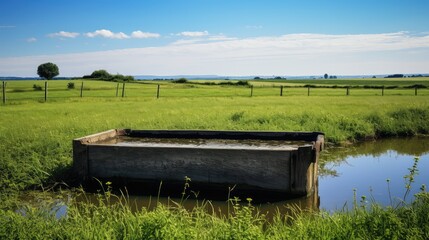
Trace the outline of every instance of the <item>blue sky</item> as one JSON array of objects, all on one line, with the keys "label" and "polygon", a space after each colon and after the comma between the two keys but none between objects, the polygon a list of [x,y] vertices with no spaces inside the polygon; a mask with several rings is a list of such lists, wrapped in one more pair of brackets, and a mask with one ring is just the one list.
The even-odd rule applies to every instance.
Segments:
[{"label": "blue sky", "polygon": [[60,76],[82,76],[98,69],[105,69],[110,72],[131,75],[167,75],[190,74],[245,75],[322,75],[326,72],[336,75],[406,73],[429,73],[429,0],[359,0],[330,0],[279,1],[209,0],[190,1],[144,0],[137,1],[41,0],[0,0],[0,76],[36,76],[36,68],[41,62],[55,62],[60,68]]}]

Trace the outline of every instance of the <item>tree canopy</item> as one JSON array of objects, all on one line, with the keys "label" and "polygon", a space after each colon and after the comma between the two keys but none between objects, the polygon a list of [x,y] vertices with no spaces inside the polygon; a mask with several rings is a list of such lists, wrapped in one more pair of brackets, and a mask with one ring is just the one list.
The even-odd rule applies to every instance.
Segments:
[{"label": "tree canopy", "polygon": [[90,74],[91,78],[104,79],[109,79],[111,76],[106,70],[102,69],[98,70],[95,70],[91,75]]},{"label": "tree canopy", "polygon": [[44,63],[38,66],[37,73],[40,77],[49,80],[53,78],[58,75],[59,75],[59,69],[57,65],[53,63],[49,62],[48,63]]},{"label": "tree canopy", "polygon": [[107,81],[123,82],[127,82],[134,81],[134,77],[132,76],[126,76],[119,74],[112,75],[110,73],[103,69],[99,69],[101,70],[97,70],[93,71],[91,75],[86,75],[82,77],[85,79],[97,79]]}]

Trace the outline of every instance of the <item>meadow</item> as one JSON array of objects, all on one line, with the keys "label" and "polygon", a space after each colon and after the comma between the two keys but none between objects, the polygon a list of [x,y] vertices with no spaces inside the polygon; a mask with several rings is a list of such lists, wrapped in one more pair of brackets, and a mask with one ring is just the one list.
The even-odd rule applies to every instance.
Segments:
[{"label": "meadow", "polygon": [[[33,84],[44,86],[42,81],[8,81],[6,89],[6,104],[0,105],[0,238],[26,238],[39,230],[39,238],[150,238],[154,239],[171,238],[183,239],[187,238],[252,239],[271,238],[275,239],[294,238],[325,238],[332,236],[339,238],[371,238],[375,236],[403,239],[407,237],[428,238],[429,194],[422,193],[412,204],[397,208],[382,209],[376,205],[365,208],[356,203],[356,211],[348,213],[339,212],[332,215],[321,213],[298,216],[292,220],[279,216],[276,222],[268,224],[251,211],[251,205],[237,206],[235,218],[228,219],[216,218],[204,211],[186,212],[179,206],[172,209],[161,206],[154,211],[130,212],[126,205],[72,205],[67,218],[58,220],[47,210],[28,207],[25,215],[13,211],[20,193],[28,189],[45,189],[57,186],[72,186],[74,179],[70,171],[72,152],[71,139],[114,128],[153,129],[269,130],[276,131],[320,131],[325,133],[328,144],[343,144],[383,137],[408,136],[429,133],[429,89],[420,89],[416,97],[414,90],[406,87],[416,83],[410,80],[400,79],[374,83],[388,86],[394,81],[398,88],[386,89],[382,97],[380,89],[356,88],[347,97],[343,88],[312,88],[310,97],[307,88],[293,88],[300,83],[282,82],[251,82],[254,86],[252,98],[249,86],[229,86],[197,84],[174,84],[167,81],[127,83],[123,97],[120,83],[116,98],[117,83],[96,81],[83,81],[84,96],[80,97],[81,80],[49,81],[48,100],[44,102],[44,91],[34,90]],[[278,84],[289,86],[280,97]],[[420,83],[428,87],[429,79],[419,78]],[[67,83],[75,81],[75,88],[68,90]],[[370,80],[365,80],[360,86],[368,85]],[[347,80],[335,80],[337,85]],[[158,83],[160,87],[160,95],[157,99]],[[304,84],[321,84],[313,81]],[[356,87],[360,80],[353,80]],[[350,81],[343,84],[348,87]]]}]

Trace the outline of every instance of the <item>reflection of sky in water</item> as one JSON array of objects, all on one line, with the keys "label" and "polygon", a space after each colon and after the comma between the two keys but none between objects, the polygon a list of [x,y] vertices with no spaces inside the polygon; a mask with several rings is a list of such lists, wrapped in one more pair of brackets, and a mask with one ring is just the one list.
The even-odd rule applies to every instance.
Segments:
[{"label": "reflection of sky in water", "polygon": [[[398,202],[398,198],[402,199],[406,190],[404,176],[409,174],[408,168],[411,168],[414,162],[414,156],[402,154],[392,150],[389,150],[376,156],[370,155],[359,155],[346,157],[345,161],[336,164],[328,163],[327,167],[337,171],[339,177],[327,176],[319,177],[319,185],[320,207],[322,209],[330,210],[341,209],[347,201],[347,208],[352,208],[353,198],[353,189],[356,189],[357,200],[359,204],[362,195],[366,196],[368,201],[371,202],[371,193],[377,203],[384,205],[390,205],[387,179],[390,179],[390,192],[394,202]],[[410,200],[414,194],[420,191],[421,184],[429,185],[429,154],[427,153],[420,156],[418,164],[418,173],[412,186],[411,192],[407,199]]]}]

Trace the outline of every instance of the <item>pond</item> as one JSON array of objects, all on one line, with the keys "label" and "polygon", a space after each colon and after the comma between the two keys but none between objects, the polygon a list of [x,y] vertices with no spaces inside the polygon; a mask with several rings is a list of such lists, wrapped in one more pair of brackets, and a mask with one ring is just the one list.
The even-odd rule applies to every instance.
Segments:
[{"label": "pond", "polygon": [[384,206],[390,205],[394,205],[404,198],[407,183],[404,177],[410,174],[410,169],[413,166],[415,158],[419,159],[417,163],[417,173],[411,186],[410,192],[405,200],[411,200],[414,194],[420,191],[422,184],[429,185],[429,138],[425,137],[413,137],[415,138],[386,139],[361,143],[341,148],[335,148],[327,149],[322,155],[321,173],[319,176],[319,186],[320,208],[327,210],[338,210],[344,207],[353,208],[354,192],[356,193],[356,199],[359,204],[363,195],[369,203],[374,201]]},{"label": "pond", "polygon": [[[416,137],[410,138],[385,139],[360,143],[343,147],[328,147],[321,153],[318,189],[313,196],[289,200],[275,200],[268,202],[254,204],[262,213],[279,211],[286,214],[291,206],[298,206],[303,209],[315,210],[322,209],[332,211],[352,208],[354,200],[358,204],[375,202],[385,206],[391,205],[395,206],[404,199],[407,184],[405,176],[409,175],[416,158],[418,158],[416,174],[410,190],[405,199],[408,202],[412,200],[415,193],[419,192],[422,185],[429,186],[429,137]],[[130,195],[129,200],[135,210],[145,206],[149,209],[156,207],[157,196],[136,196]],[[67,203],[73,194],[69,193],[64,199],[56,199],[52,197],[55,207],[51,209],[59,218],[67,213]],[[216,212],[226,213],[228,208],[227,199],[228,194],[225,194],[219,198],[224,200],[211,201]],[[183,205],[188,209],[192,209],[197,202],[201,203],[201,199],[196,200],[195,196],[191,193]],[[78,201],[97,201],[97,197],[93,194],[86,194],[85,197],[76,197]],[[164,204],[172,204],[171,200],[181,202],[181,198],[172,198],[162,197],[158,200]],[[26,195],[23,200],[40,202],[37,196]],[[247,203],[245,199],[241,199],[243,203]],[[364,195],[366,200],[361,202]],[[234,196],[233,190],[230,197]]]}]

